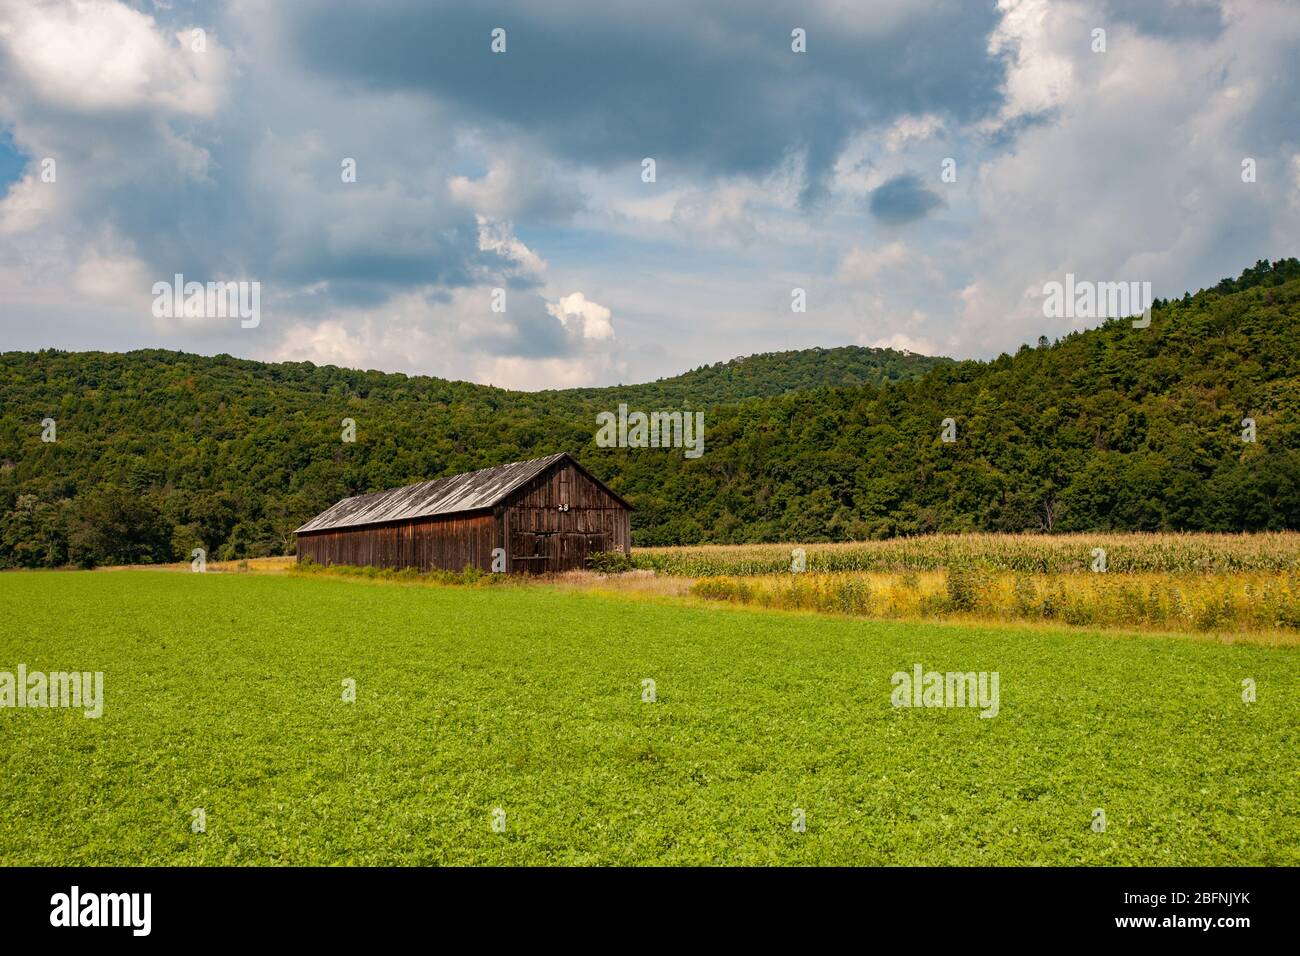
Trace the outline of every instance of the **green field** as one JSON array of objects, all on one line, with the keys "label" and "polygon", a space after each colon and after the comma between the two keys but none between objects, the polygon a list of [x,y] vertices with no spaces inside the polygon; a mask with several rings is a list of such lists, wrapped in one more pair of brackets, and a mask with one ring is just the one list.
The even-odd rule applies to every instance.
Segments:
[{"label": "green field", "polygon": [[[1066,629],[904,623],[705,606],[676,600],[565,591],[542,585],[491,588],[411,586],[320,577],[123,571],[0,574],[0,669],[104,671],[106,703],[99,720],[68,710],[0,709],[0,864],[1300,864],[1300,651],[1152,634],[1128,637]],[[983,720],[974,709],[893,708],[890,677],[917,664],[938,671],[998,671],[1001,713]],[[191,833],[192,809],[206,812],[206,833]],[[1242,703],[1244,678],[1256,681],[1258,700]],[[356,680],[356,703],[340,699],[347,678]],[[791,829],[794,808],[806,813],[806,833]],[[1094,809],[1105,810],[1106,832],[1092,832]],[[657,700],[641,701],[645,678],[655,680]],[[505,810],[505,833],[491,828],[497,807]]]}]

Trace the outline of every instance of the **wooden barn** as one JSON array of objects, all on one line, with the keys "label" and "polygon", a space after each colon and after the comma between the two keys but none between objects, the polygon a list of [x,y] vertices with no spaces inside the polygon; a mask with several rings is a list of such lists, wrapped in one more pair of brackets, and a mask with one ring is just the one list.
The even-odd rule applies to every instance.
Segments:
[{"label": "wooden barn", "polygon": [[491,571],[495,548],[504,550],[504,571],[520,573],[551,572],[585,567],[589,554],[605,551],[630,552],[630,506],[565,452],[538,459],[514,463],[344,499],[296,530],[298,562],[308,558],[318,563],[399,568],[462,570],[467,565]]}]

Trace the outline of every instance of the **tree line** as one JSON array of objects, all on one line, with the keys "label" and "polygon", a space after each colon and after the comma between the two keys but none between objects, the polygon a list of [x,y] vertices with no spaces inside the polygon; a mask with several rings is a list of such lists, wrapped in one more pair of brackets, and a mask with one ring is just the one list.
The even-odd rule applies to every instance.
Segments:
[{"label": "tree line", "polygon": [[[194,547],[224,559],[293,553],[293,529],[340,497],[567,450],[632,503],[635,545],[868,539],[940,531],[1258,530],[1300,528],[1300,261],[1261,262],[1210,289],[1155,304],[1148,329],[1120,319],[985,362],[957,362],[884,350],[823,349],[750,357],[642,385],[526,393],[427,377],[150,350],[125,353],[43,351],[0,354],[0,567],[163,562],[188,558]],[[646,409],[704,410],[707,434],[703,457],[688,460],[679,449],[597,448],[596,415],[623,402]],[[355,442],[343,441],[343,418],[355,422]],[[42,441],[44,420],[54,420],[58,437]]]}]

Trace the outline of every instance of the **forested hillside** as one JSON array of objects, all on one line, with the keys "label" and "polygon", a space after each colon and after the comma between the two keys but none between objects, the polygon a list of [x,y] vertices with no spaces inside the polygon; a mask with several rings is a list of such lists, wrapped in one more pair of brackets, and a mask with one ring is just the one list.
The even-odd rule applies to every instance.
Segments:
[{"label": "forested hillside", "polygon": [[[917,376],[940,364],[953,364],[951,359],[899,352],[892,350],[849,346],[830,349],[823,348],[760,354],[700,367],[684,374],[646,384],[619,386],[617,399],[632,406],[677,407],[704,407],[822,387],[848,387],[866,384],[879,385]],[[606,388],[566,390],[555,394],[606,403],[613,392]]]},{"label": "forested hillside", "polygon": [[[1300,262],[1289,259],[1257,266],[1209,290],[1157,305],[1146,330],[1120,320],[988,362],[950,362],[875,350],[837,349],[771,355],[717,365],[648,385],[527,394],[421,377],[150,351],[122,354],[43,352],[0,355],[0,566],[174,560],[201,546],[220,558],[291,551],[293,527],[342,496],[563,450],[571,451],[634,504],[633,535],[638,544],[850,539],[936,531],[1247,530],[1300,527]],[[595,414],[623,401],[645,410],[690,407],[706,412],[704,455],[687,460],[680,449],[597,448]],[[42,419],[56,421],[57,441],[42,442]],[[341,441],[343,418],[356,421],[356,442]],[[1254,419],[1257,441],[1242,441],[1242,418]],[[942,421],[956,423],[956,441],[941,441]]]}]

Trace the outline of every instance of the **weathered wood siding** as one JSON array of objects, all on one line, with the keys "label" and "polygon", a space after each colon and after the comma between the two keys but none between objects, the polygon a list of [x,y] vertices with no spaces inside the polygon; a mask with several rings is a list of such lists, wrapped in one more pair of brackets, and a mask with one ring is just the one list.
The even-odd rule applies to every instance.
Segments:
[{"label": "weathered wood siding", "polygon": [[565,461],[547,471],[512,494],[499,509],[502,539],[508,542],[509,570],[524,573],[552,572],[585,567],[588,555],[603,551],[630,553],[630,513],[624,506],[570,462]]},{"label": "weathered wood siding", "polygon": [[469,565],[490,571],[493,548],[499,546],[496,520],[491,512],[473,515],[416,519],[395,523],[298,534],[298,559],[309,557],[317,563],[395,568],[414,567],[423,570],[438,568],[458,571]]},{"label": "weathered wood siding", "polygon": [[493,548],[505,548],[507,571],[518,573],[546,573],[586,567],[589,555],[604,551],[630,552],[630,510],[563,455],[558,462],[509,494],[493,510],[299,532],[297,538],[298,558],[326,564],[404,568],[460,570],[470,565],[490,572]]}]

